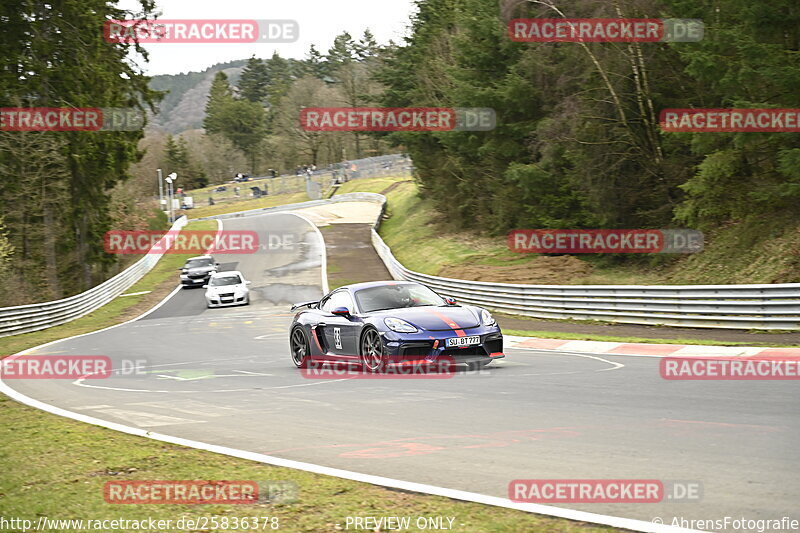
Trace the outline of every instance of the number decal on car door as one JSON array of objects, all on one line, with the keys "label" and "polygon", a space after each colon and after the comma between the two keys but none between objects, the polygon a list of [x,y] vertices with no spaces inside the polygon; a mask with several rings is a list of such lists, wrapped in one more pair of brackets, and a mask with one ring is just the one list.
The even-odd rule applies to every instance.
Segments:
[{"label": "number decal on car door", "polygon": [[341,332],[341,328],[335,327],[333,330],[335,346],[335,348],[341,350],[342,348]]}]

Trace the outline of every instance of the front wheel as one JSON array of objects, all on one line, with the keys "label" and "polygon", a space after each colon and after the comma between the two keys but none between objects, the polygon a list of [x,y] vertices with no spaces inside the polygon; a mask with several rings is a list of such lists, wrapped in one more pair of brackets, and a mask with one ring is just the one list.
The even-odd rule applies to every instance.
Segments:
[{"label": "front wheel", "polygon": [[360,347],[360,356],[363,367],[370,372],[381,372],[387,367],[387,357],[383,342],[377,330],[370,328],[362,336]]},{"label": "front wheel", "polygon": [[297,368],[307,368],[310,360],[310,348],[308,340],[302,327],[296,327],[292,332],[290,339],[290,344],[293,362]]}]

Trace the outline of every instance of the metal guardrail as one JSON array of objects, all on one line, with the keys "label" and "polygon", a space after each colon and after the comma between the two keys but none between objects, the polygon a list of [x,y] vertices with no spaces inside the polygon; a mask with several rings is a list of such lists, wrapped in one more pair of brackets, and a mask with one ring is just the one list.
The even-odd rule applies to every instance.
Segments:
[{"label": "metal guardrail", "polygon": [[[163,254],[148,254],[122,272],[100,284],[82,293],[59,300],[13,307],[0,308],[0,337],[36,331],[69,322],[87,314],[113,300],[138,281],[153,268]],[[169,232],[178,231],[188,223],[188,219],[184,216],[175,221]]]},{"label": "metal guardrail", "polygon": [[372,232],[372,244],[394,279],[415,281],[425,284],[441,294],[454,297],[466,303],[484,306],[501,312],[539,318],[593,320],[624,323],[692,327],[771,330],[800,330],[800,284],[704,285],[665,285],[647,286],[625,285],[534,285],[471,281],[434,276],[408,270],[399,262],[377,232],[379,220]]}]

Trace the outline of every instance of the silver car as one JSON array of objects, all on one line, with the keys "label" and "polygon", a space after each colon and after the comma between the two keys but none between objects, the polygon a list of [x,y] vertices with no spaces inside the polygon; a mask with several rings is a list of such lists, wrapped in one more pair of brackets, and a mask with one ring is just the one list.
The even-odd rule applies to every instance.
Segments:
[{"label": "silver car", "polygon": [[240,271],[226,271],[212,274],[207,285],[202,286],[207,289],[205,295],[208,308],[238,305],[249,305],[249,288],[247,287],[251,282],[245,280]]}]

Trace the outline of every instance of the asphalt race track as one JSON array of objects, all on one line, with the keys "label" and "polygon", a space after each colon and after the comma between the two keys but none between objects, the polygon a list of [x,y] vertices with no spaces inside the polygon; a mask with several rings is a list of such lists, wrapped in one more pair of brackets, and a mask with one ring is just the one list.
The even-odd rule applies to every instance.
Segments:
[{"label": "asphalt race track", "polygon": [[140,320],[109,330],[53,344],[35,352],[40,354],[107,355],[115,361],[147,359],[146,375],[116,375],[104,380],[17,380],[5,382],[25,395],[75,412],[160,433],[342,469],[503,497],[513,479],[652,479],[701,482],[704,491],[700,502],[637,504],[565,504],[561,507],[649,521],[658,516],[668,523],[675,516],[698,519],[740,518],[777,519],[797,511],[800,491],[800,397],[796,381],[667,381],[660,378],[657,358],[560,353],[507,349],[507,358],[478,373],[463,372],[450,379],[308,379],[301,376],[290,360],[288,344],[289,304],[321,296],[323,244],[317,231],[305,220],[288,212],[224,220],[225,230],[257,230],[267,247],[256,254],[216,256],[225,269],[240,269],[251,282],[251,306],[208,310],[201,289],[179,290],[158,309]]}]

